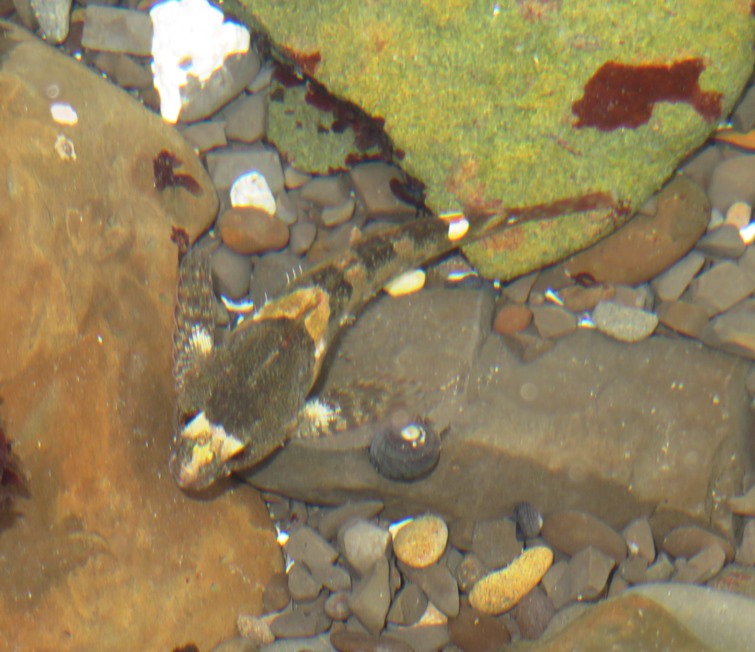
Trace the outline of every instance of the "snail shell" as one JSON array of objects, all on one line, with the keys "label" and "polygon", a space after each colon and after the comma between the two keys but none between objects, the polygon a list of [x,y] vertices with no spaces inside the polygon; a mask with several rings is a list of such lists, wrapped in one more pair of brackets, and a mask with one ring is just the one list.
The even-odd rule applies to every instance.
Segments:
[{"label": "snail shell", "polygon": [[514,509],[514,515],[517,525],[517,529],[524,539],[531,539],[538,536],[543,524],[543,519],[540,513],[531,503],[525,502],[519,502]]},{"label": "snail shell", "polygon": [[369,451],[370,460],[380,475],[391,480],[409,482],[417,480],[429,474],[438,463],[441,445],[440,436],[424,420],[413,420],[398,425],[394,423],[386,425],[377,431],[372,440]]}]

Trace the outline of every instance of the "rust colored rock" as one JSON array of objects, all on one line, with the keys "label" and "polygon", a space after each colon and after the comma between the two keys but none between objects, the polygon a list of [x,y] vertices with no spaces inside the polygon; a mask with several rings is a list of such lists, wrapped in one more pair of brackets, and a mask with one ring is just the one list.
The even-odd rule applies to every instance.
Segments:
[{"label": "rust colored rock", "polygon": [[520,332],[527,328],[532,320],[532,312],[527,306],[519,305],[506,305],[499,310],[496,315],[493,326],[494,331],[502,335],[506,335]]},{"label": "rust colored rock", "polygon": [[283,222],[260,209],[252,207],[227,209],[219,218],[218,225],[223,242],[228,248],[237,253],[244,255],[257,254],[281,249],[287,245],[289,240],[289,229]]},{"label": "rust colored rock", "polygon": [[[85,68],[17,28],[4,23],[0,36],[3,57],[0,105],[0,174],[13,182],[0,186],[0,247],[6,256],[0,274],[0,331],[7,346],[0,346],[0,376],[6,432],[28,476],[31,499],[22,503],[23,517],[2,533],[0,626],[4,649],[121,651],[125,626],[131,649],[173,649],[178,642],[191,641],[207,650],[235,627],[235,613],[259,613],[264,582],[281,567],[280,550],[259,494],[243,486],[217,494],[214,501],[197,501],[179,491],[165,468],[173,423],[172,337],[178,253],[211,224],[218,206],[215,193],[198,159],[180,135],[125,94]],[[68,99],[78,115],[78,126],[55,125],[50,116],[50,89]],[[183,182],[158,189],[154,161],[162,151],[170,152],[174,176]],[[60,133],[72,147],[55,149]]]},{"label": "rust colored rock", "polygon": [[574,277],[587,274],[599,282],[636,285],[656,276],[687,253],[705,231],[710,216],[710,204],[704,192],[696,183],[685,177],[677,177],[659,193],[656,212],[655,216],[637,215],[624,226],[592,247],[571,257],[564,264],[568,274]]},{"label": "rust colored rock", "polygon": [[626,543],[619,533],[602,521],[587,513],[575,510],[564,510],[546,516],[541,533],[543,537],[551,546],[564,553],[571,556],[590,545],[612,558],[619,564],[627,555]]}]

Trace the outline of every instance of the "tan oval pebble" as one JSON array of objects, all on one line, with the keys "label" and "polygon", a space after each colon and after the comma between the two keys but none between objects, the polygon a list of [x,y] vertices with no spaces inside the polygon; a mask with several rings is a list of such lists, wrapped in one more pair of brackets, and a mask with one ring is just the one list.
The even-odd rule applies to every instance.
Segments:
[{"label": "tan oval pebble", "polygon": [[430,514],[426,514],[411,521],[397,532],[394,537],[393,546],[396,557],[402,562],[413,568],[424,568],[438,561],[445,550],[448,538],[448,529],[446,524],[440,517]]},{"label": "tan oval pebble", "polygon": [[733,561],[735,551],[732,545],[722,537],[697,526],[680,526],[670,531],[664,538],[662,546],[663,550],[673,557],[678,558],[690,559],[699,553],[705,548],[712,545],[718,545],[725,554],[726,563]]},{"label": "tan oval pebble", "polygon": [[553,561],[553,553],[550,548],[539,546],[526,550],[507,567],[490,573],[477,582],[473,587],[469,595],[469,602],[472,607],[483,613],[497,615],[505,612],[514,606],[537,585],[550,567]]},{"label": "tan oval pebble", "polygon": [[556,549],[570,556],[591,545],[611,557],[619,564],[626,556],[626,543],[619,533],[599,519],[589,514],[576,510],[564,510],[549,515],[545,518],[541,533],[546,542]]},{"label": "tan oval pebble", "polygon": [[283,222],[257,208],[233,208],[223,212],[218,221],[218,227],[224,244],[230,249],[238,254],[249,255],[280,249],[286,246],[289,240],[289,229]]},{"label": "tan oval pebble", "polygon": [[495,332],[502,334],[507,334],[516,333],[522,331],[528,327],[532,320],[532,312],[528,307],[520,305],[506,305],[499,310],[495,318],[493,327]]},{"label": "tan oval pebble", "polygon": [[752,215],[752,209],[751,205],[745,202],[739,201],[734,203],[726,210],[725,223],[733,225],[738,229],[741,229],[747,226],[750,222]]}]

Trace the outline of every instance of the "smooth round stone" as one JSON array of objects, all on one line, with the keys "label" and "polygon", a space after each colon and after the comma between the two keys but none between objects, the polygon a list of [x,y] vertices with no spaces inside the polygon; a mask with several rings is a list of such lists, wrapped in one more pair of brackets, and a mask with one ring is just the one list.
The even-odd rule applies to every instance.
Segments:
[{"label": "smooth round stone", "polygon": [[691,178],[677,177],[658,194],[655,216],[637,215],[623,226],[593,246],[569,258],[564,264],[569,276],[588,275],[597,281],[605,283],[636,285],[654,277],[685,255],[694,245],[706,229],[710,214],[710,205],[704,192]]},{"label": "smooth round stone", "polygon": [[739,201],[752,205],[755,201],[755,185],[753,181],[755,177],[755,156],[744,155],[726,159],[717,165],[713,173],[708,189],[708,194],[714,208],[725,214],[731,205]]},{"label": "smooth round stone", "polygon": [[648,311],[619,304],[613,301],[601,301],[594,310],[592,316],[596,326],[603,333],[619,341],[632,343],[640,341],[651,335],[657,326],[659,320],[657,315]]},{"label": "smooth round stone", "polygon": [[541,533],[548,544],[567,555],[572,556],[581,550],[591,545],[619,563],[626,557],[627,551],[626,543],[620,534],[602,521],[591,515],[577,510],[565,510],[546,516]]},{"label": "smooth round stone", "polygon": [[236,253],[224,246],[220,246],[213,253],[211,259],[211,269],[214,287],[218,293],[234,300],[240,299],[249,291],[251,276],[251,261],[246,257]]},{"label": "smooth round stone", "polygon": [[291,227],[290,236],[290,245],[291,251],[297,255],[304,255],[309,250],[313,243],[317,234],[317,227],[314,223],[308,222],[300,222]]},{"label": "smooth round stone", "polygon": [[461,608],[458,616],[448,620],[448,631],[452,643],[465,652],[487,652],[500,649],[510,641],[511,637],[504,624],[493,616],[481,613],[464,604]]},{"label": "smooth round stone", "polygon": [[350,617],[352,613],[348,601],[348,594],[344,592],[337,592],[329,595],[324,604],[324,613],[333,620],[338,621],[344,621]]},{"label": "smooth round stone", "polygon": [[354,213],[356,207],[356,203],[354,199],[350,198],[338,205],[324,207],[321,212],[320,218],[323,226],[330,228],[338,226],[348,221]]},{"label": "smooth round stone", "polygon": [[288,587],[288,579],[286,573],[281,572],[273,574],[265,586],[263,593],[263,609],[265,613],[269,613],[282,610],[290,601],[290,595]]},{"label": "smooth round stone", "polygon": [[522,638],[530,640],[536,640],[544,633],[548,625],[555,614],[556,610],[551,600],[540,586],[536,586],[526,595],[521,599],[512,612],[513,617],[517,624]]},{"label": "smooth round stone", "polygon": [[699,553],[705,548],[712,545],[717,545],[723,550],[727,564],[733,560],[735,552],[733,546],[721,536],[703,529],[697,526],[681,526],[672,530],[664,537],[662,549],[674,558],[690,559]]},{"label": "smooth round stone", "polygon": [[338,532],[338,548],[350,566],[361,576],[366,575],[378,560],[385,557],[390,543],[390,533],[385,529],[364,520],[355,520],[345,524]]},{"label": "smooth round stone", "polygon": [[752,215],[752,206],[745,202],[735,202],[726,210],[725,222],[733,226],[739,230],[745,227],[750,223]]},{"label": "smooth round stone", "polygon": [[224,244],[230,249],[238,254],[247,255],[257,254],[281,249],[287,245],[289,240],[289,229],[284,223],[259,208],[250,207],[246,208],[232,208],[225,211],[218,220],[218,228]]},{"label": "smooth round stone", "polygon": [[424,568],[438,561],[444,552],[448,539],[448,529],[446,523],[439,517],[432,514],[427,514],[414,519],[401,528],[394,536],[393,546],[395,555],[400,561],[413,568]]},{"label": "smooth round stone", "polygon": [[494,321],[493,328],[495,332],[502,335],[520,332],[527,328],[532,320],[532,311],[526,306],[513,304],[504,306],[497,313]]},{"label": "smooth round stone", "polygon": [[482,577],[490,571],[481,560],[473,553],[467,553],[456,568],[455,574],[460,591],[468,592],[474,584]]},{"label": "smooth round stone", "polygon": [[539,546],[526,550],[506,568],[490,573],[477,582],[470,592],[469,597],[470,606],[484,613],[495,615],[503,613],[513,607],[538,584],[553,562],[553,553],[548,547]]}]

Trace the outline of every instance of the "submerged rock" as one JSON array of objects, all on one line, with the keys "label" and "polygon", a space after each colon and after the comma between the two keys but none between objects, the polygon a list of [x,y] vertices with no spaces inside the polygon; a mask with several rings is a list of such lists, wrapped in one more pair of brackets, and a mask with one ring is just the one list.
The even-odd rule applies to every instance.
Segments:
[{"label": "submerged rock", "polygon": [[[335,96],[353,103],[376,118],[372,131],[385,130],[406,171],[426,184],[428,205],[435,211],[492,211],[570,216],[555,222],[525,225],[464,248],[483,275],[509,278],[569,255],[617,227],[673,172],[679,160],[700,143],[729,111],[751,72],[753,63],[752,40],[755,27],[748,0],[704,0],[671,15],[660,0],[640,0],[620,5],[588,2],[406,3],[401,0],[355,3],[346,12],[339,0],[291,5],[272,0],[239,0],[250,23],[267,31],[279,53],[324,84]],[[289,160],[308,160],[304,139],[287,139]],[[324,130],[341,131],[344,121],[323,116]],[[363,127],[361,136],[370,136],[370,129]]]},{"label": "submerged rock", "polygon": [[[17,27],[3,22],[0,26],[1,69],[0,174],[0,246],[5,256],[0,272],[0,382],[5,429],[28,481],[29,498],[18,505],[23,516],[0,535],[0,628],[6,648],[27,650],[123,649],[125,631],[132,649],[172,649],[190,640],[206,650],[233,629],[236,612],[259,613],[265,579],[280,567],[280,553],[263,504],[255,492],[240,487],[210,502],[194,500],[177,489],[166,467],[173,415],[171,346],[178,252],[211,224],[218,202],[204,168],[180,135],[121,91]],[[66,104],[68,120],[56,122],[52,104]]]},{"label": "submerged rock", "polygon": [[549,351],[530,363],[521,362],[498,335],[490,334],[492,299],[481,291],[433,289],[398,299],[382,298],[373,303],[347,333],[323,385],[323,392],[362,385],[370,379],[394,380],[394,387],[411,389],[399,397],[412,412],[430,420],[443,435],[439,465],[426,479],[409,484],[382,479],[369,462],[368,447],[375,425],[367,424],[327,439],[292,442],[261,468],[251,470],[247,477],[255,485],[311,502],[338,503],[367,496],[383,500],[387,517],[431,511],[449,518],[485,519],[511,513],[518,502],[531,501],[546,515],[560,509],[580,509],[603,519],[614,528],[623,528],[634,518],[649,516],[656,537],[682,523],[697,523],[730,536],[732,525],[726,497],[738,493],[744,472],[751,466],[749,442],[749,400],[743,385],[748,363],[692,342],[657,336],[633,345],[615,342],[597,332],[581,330],[557,341]]}]

